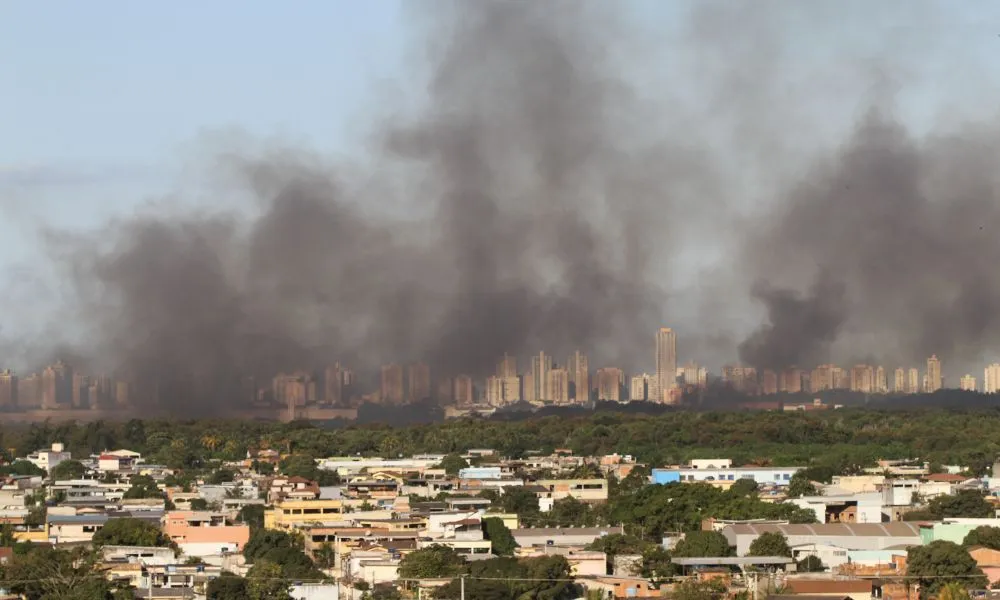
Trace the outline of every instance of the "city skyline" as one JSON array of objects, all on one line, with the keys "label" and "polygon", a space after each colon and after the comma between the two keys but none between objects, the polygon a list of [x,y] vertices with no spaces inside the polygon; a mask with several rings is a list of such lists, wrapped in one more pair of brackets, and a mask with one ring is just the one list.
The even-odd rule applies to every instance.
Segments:
[{"label": "city skyline", "polygon": [[[811,393],[839,390],[868,394],[905,394],[932,393],[945,388],[994,394],[1000,392],[1000,362],[984,366],[982,379],[967,373],[951,382],[942,376],[942,361],[935,353],[926,359],[923,372],[916,366],[890,367],[861,363],[848,366],[826,363],[809,368],[794,366],[778,370],[733,364],[723,366],[714,377],[708,368],[690,359],[678,366],[678,338],[672,327],[657,328],[651,350],[653,371],[628,371],[612,364],[591,368],[588,354],[576,349],[561,363],[542,350],[522,362],[510,352],[498,357],[492,374],[480,378],[471,374],[439,373],[423,362],[381,364],[374,385],[361,383],[355,371],[338,361],[322,369],[279,372],[260,384],[254,377],[245,378],[243,401],[246,405],[287,407],[291,414],[308,405],[355,407],[365,402],[399,406],[429,401],[442,405],[465,407],[481,405],[497,408],[521,402],[542,405],[585,404],[594,401],[620,402],[639,401],[671,405],[681,403],[685,392],[707,388],[713,381],[750,396]],[[82,374],[65,362],[59,361],[20,378],[11,368],[0,371],[0,409],[107,408],[161,400],[157,383]]]}]

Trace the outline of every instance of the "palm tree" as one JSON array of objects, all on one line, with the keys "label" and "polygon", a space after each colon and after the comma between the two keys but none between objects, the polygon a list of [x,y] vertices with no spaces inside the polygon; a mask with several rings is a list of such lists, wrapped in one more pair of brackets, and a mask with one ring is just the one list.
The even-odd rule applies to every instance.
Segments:
[{"label": "palm tree", "polygon": [[967,589],[957,582],[950,582],[941,588],[937,596],[938,600],[969,600],[970,596]]},{"label": "palm tree", "polygon": [[332,545],[328,542],[325,542],[313,552],[314,560],[321,569],[333,569],[336,558],[336,551]]}]

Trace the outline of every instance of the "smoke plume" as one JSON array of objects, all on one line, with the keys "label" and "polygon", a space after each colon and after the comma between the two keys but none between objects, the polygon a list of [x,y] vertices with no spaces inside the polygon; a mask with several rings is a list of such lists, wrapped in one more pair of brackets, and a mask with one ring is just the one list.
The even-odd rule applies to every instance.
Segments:
[{"label": "smoke plume", "polygon": [[[155,383],[153,398],[189,412],[220,410],[243,399],[242,379],[342,362],[362,371],[388,362],[425,361],[436,375],[489,374],[504,352],[524,357],[543,349],[559,358],[578,348],[590,354],[590,367],[610,365],[649,370],[656,328],[673,325],[680,333],[679,357],[717,365],[736,356],[747,363],[768,369],[869,356],[898,365],[936,353],[947,361],[975,361],[1000,343],[1000,245],[995,242],[1000,216],[994,160],[1000,139],[994,120],[964,125],[935,121],[928,134],[909,129],[896,104],[935,43],[932,28],[943,16],[925,3],[699,3],[682,21],[640,31],[607,2],[438,2],[422,17],[427,96],[405,109],[388,98],[372,124],[373,151],[348,164],[281,147],[260,154],[232,151],[223,164],[243,204],[234,209],[154,209],[118,219],[91,235],[50,235],[52,256],[69,277],[74,318],[88,333],[75,349],[91,365]],[[874,23],[887,23],[892,34],[875,36],[893,49],[855,50],[852,34]],[[836,50],[828,56],[816,48],[804,67],[802,37]]]}]

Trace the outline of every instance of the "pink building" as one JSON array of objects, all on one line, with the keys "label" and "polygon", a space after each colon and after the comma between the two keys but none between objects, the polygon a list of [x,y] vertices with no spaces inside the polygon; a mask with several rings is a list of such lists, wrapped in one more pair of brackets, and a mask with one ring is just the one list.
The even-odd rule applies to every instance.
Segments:
[{"label": "pink building", "polygon": [[248,540],[250,533],[249,525],[228,523],[224,514],[205,511],[171,511],[164,515],[162,523],[164,533],[177,544],[186,555],[201,557],[240,552]]}]

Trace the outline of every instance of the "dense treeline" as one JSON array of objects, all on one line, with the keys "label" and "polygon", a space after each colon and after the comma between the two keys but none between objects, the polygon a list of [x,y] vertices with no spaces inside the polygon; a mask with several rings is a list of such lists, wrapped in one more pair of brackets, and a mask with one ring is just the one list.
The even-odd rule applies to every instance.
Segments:
[{"label": "dense treeline", "polygon": [[326,425],[226,420],[152,421],[10,424],[0,429],[0,446],[19,456],[60,440],[76,457],[122,446],[143,453],[149,460],[176,467],[193,467],[212,459],[234,460],[245,457],[248,449],[267,448],[319,456],[346,455],[373,455],[394,456],[425,452],[457,453],[471,448],[495,448],[507,456],[518,457],[529,451],[551,452],[554,448],[568,448],[580,455],[630,454],[652,466],[675,463],[698,457],[732,457],[736,463],[824,465],[839,471],[871,463],[880,458],[920,458],[934,463],[967,465],[974,471],[984,472],[1000,453],[1000,409],[953,410],[925,409],[887,411],[861,407],[809,412],[715,412],[669,411],[657,415],[604,411],[516,420],[462,420],[397,428],[381,425]]}]

